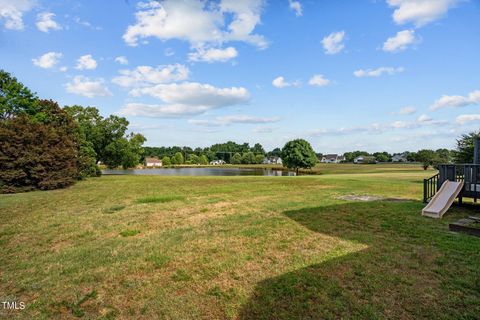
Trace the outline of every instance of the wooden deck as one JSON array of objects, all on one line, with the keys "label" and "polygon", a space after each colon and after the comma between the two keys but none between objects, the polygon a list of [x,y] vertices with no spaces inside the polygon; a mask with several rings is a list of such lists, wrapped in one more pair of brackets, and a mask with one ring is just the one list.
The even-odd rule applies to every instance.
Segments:
[{"label": "wooden deck", "polygon": [[448,180],[451,181],[464,181],[464,186],[459,196],[459,201],[461,202],[463,198],[473,198],[475,203],[480,197],[480,165],[476,164],[443,164],[438,166],[439,173],[432,177],[424,180],[424,195],[423,199],[426,204],[436,193],[444,182]]}]

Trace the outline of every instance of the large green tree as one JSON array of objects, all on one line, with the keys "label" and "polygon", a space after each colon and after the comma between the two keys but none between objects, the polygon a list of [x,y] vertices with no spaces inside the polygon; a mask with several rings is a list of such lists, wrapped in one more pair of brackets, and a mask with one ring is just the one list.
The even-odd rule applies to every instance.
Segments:
[{"label": "large green tree", "polygon": [[146,140],[141,134],[137,134],[131,133],[130,135],[115,140],[106,146],[105,153],[105,163],[109,168],[113,168],[121,166],[125,169],[135,167],[140,161],[141,157],[143,153],[142,145]]},{"label": "large green tree", "polygon": [[235,153],[231,158],[230,163],[233,164],[241,164],[242,160],[242,155],[241,157],[240,153]]},{"label": "large green tree", "polygon": [[305,140],[301,139],[296,139],[286,143],[282,150],[282,157],[283,163],[287,168],[297,170],[297,174],[299,168],[312,168],[318,161],[314,151],[309,142]]},{"label": "large green tree", "polygon": [[426,170],[427,170],[429,166],[432,166],[438,163],[438,157],[435,151],[427,149],[423,149],[418,151],[416,156],[416,160],[422,163],[422,167]]},{"label": "large green tree", "polygon": [[255,164],[256,162],[255,154],[254,153],[250,151],[251,152],[247,152],[242,155],[241,162],[243,164]]},{"label": "large green tree", "polygon": [[94,149],[97,164],[99,161],[110,167],[122,166],[126,168],[134,167],[138,164],[143,155],[144,150],[141,145],[146,141],[145,137],[139,134],[134,134],[126,135],[129,123],[125,118],[112,115],[106,118],[100,115],[99,110],[93,107],[84,107],[75,105],[64,107],[64,110],[74,118],[79,124],[81,133],[85,138],[86,143]]},{"label": "large green tree", "polygon": [[2,120],[22,115],[29,116],[35,116],[38,112],[38,100],[35,94],[32,92],[15,78],[5,71],[0,69],[0,120]]},{"label": "large green tree", "polygon": [[180,165],[184,163],[184,158],[182,153],[181,152],[177,152],[171,160],[172,162],[172,164]]},{"label": "large green tree", "polygon": [[480,130],[475,132],[471,132],[466,134],[462,134],[457,140],[457,144],[455,149],[453,155],[454,162],[459,163],[473,163],[474,159],[474,146],[475,140],[480,138]]}]

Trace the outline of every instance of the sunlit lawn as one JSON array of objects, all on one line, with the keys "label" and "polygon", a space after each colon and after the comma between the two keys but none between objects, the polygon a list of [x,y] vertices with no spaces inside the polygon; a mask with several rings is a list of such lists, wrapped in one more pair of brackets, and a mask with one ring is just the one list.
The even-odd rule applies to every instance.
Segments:
[{"label": "sunlit lawn", "polygon": [[[332,173],[351,173],[296,177],[173,177],[151,176],[106,176],[81,182],[68,189],[0,196],[0,300],[26,301],[27,309],[2,314],[8,318],[39,319],[63,318],[106,319],[326,319],[330,318],[457,319],[474,319],[480,314],[480,238],[448,232],[448,222],[473,213],[467,209],[453,208],[441,221],[421,217],[422,178],[433,175],[416,167],[387,167],[373,166],[352,167],[330,166]],[[379,195],[391,200],[369,202],[340,201],[341,195]]]}]

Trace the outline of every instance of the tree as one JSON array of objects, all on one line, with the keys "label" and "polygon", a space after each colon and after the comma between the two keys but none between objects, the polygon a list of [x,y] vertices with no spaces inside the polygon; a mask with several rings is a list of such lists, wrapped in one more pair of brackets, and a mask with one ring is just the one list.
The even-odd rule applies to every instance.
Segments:
[{"label": "tree", "polygon": [[429,166],[433,166],[438,160],[437,155],[434,150],[422,149],[424,150],[419,150],[417,153],[417,161],[421,162],[424,169],[425,170],[427,170]]},{"label": "tree", "polygon": [[265,158],[263,154],[257,154],[255,157],[255,163],[257,164],[259,164],[263,163],[264,158]]},{"label": "tree", "polygon": [[199,158],[199,164],[203,165],[207,165],[209,163],[208,159],[206,155],[201,155]]},{"label": "tree", "polygon": [[232,164],[241,164],[242,162],[242,157],[239,153],[235,153],[231,158],[230,164],[231,163]]},{"label": "tree", "polygon": [[243,164],[254,164],[256,160],[253,152],[247,152],[242,155],[241,162]]},{"label": "tree", "polygon": [[194,154],[190,154],[188,158],[189,158],[189,161],[193,164],[199,164],[199,158],[198,156]]},{"label": "tree", "polygon": [[373,157],[375,157],[376,161],[381,162],[390,162],[392,159],[390,154],[384,151],[385,152],[377,152],[373,153]]},{"label": "tree", "polygon": [[301,139],[296,139],[286,143],[282,150],[282,157],[283,163],[287,168],[296,170],[297,174],[299,168],[312,168],[317,163],[317,159],[315,153],[312,148],[309,142],[305,140]]},{"label": "tree", "polygon": [[98,109],[91,107],[74,106],[64,106],[64,110],[78,122],[80,128],[80,132],[86,145],[94,150],[96,162],[102,162],[111,167],[116,167],[121,166],[125,168],[129,168],[134,167],[138,164],[144,153],[143,144],[146,140],[143,135],[133,133],[126,135],[129,123],[125,118],[112,115],[106,118],[101,116]]},{"label": "tree", "polygon": [[270,156],[281,157],[281,149],[277,147],[278,148],[276,148],[271,151],[267,153],[267,156],[272,157]]},{"label": "tree", "polygon": [[35,189],[40,189],[44,190],[60,188],[73,184],[78,175],[78,164],[77,160],[78,152],[76,142],[68,132],[70,128],[41,122],[26,116],[22,115],[0,121],[0,192],[9,192],[27,191]]},{"label": "tree", "polygon": [[140,134],[131,133],[131,134],[124,138],[116,139],[106,146],[104,153],[105,164],[110,168],[121,166],[125,169],[134,167],[139,164],[141,157],[143,153],[142,145],[146,140],[144,136]]},{"label": "tree", "polygon": [[419,161],[417,159],[417,152],[407,152],[407,161],[411,162],[415,162]]},{"label": "tree", "polygon": [[260,154],[263,155],[265,154],[265,150],[264,149],[260,143],[256,143],[251,149],[252,152],[256,155]]},{"label": "tree", "polygon": [[4,120],[16,116],[24,115],[27,116],[33,116],[38,113],[38,100],[35,94],[32,92],[15,78],[5,71],[0,69],[0,120]]},{"label": "tree", "polygon": [[172,165],[170,157],[166,156],[165,155],[162,159],[162,165],[164,166],[168,166]]},{"label": "tree", "polygon": [[184,163],[184,158],[182,153],[181,152],[177,152],[177,154],[176,152],[173,159],[172,157],[172,164],[175,164],[180,165]]},{"label": "tree", "polygon": [[454,162],[459,163],[474,163],[474,144],[476,139],[480,138],[480,131],[475,132],[471,132],[466,134],[462,134],[457,140],[457,144],[456,148],[453,153]]},{"label": "tree", "polygon": [[451,162],[452,158],[452,152],[449,150],[445,148],[441,148],[443,149],[437,149],[435,152],[437,156],[437,159],[439,163],[447,164]]}]

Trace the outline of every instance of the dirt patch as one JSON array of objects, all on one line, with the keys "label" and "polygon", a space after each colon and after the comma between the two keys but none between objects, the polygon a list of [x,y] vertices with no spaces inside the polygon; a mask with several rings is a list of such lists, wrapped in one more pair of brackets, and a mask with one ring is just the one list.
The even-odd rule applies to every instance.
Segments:
[{"label": "dirt patch", "polygon": [[335,199],[350,201],[361,201],[365,202],[374,201],[382,201],[399,202],[403,202],[412,201],[408,199],[394,198],[387,198],[379,196],[365,195],[345,195],[343,196],[338,197]]}]

